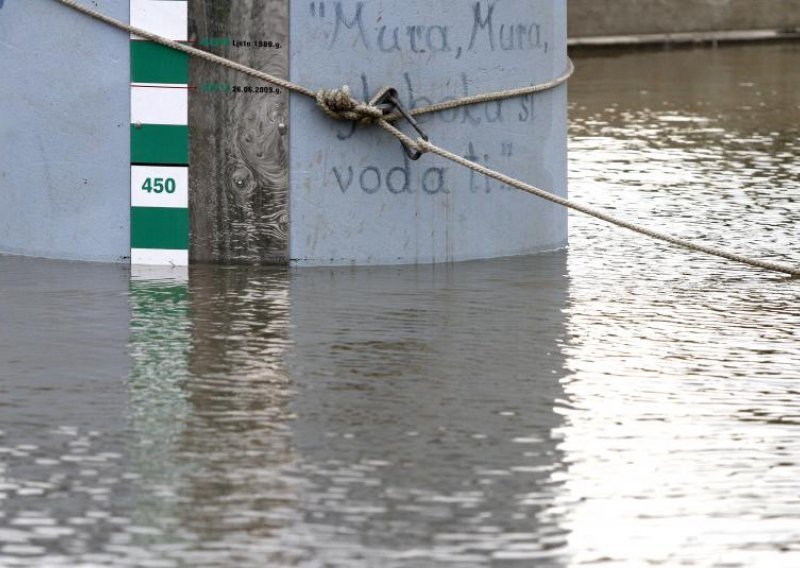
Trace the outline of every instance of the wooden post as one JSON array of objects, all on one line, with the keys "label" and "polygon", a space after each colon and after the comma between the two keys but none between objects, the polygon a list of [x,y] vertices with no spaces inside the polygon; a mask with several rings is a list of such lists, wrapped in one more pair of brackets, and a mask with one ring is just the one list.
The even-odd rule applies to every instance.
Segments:
[{"label": "wooden post", "polygon": [[[288,143],[285,135],[288,109],[288,94],[228,69],[193,58],[190,67],[190,212],[191,240],[190,257],[193,262],[208,262],[228,264],[255,264],[286,263],[288,258]],[[189,0],[190,40],[201,48],[269,73],[288,78],[288,0]]]}]

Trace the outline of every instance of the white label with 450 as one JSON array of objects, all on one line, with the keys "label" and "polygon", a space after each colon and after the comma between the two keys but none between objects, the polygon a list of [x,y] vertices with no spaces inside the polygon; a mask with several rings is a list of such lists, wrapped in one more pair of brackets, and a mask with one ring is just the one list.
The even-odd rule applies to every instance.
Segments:
[{"label": "white label with 450", "polygon": [[132,173],[131,177],[132,185],[132,207],[151,207],[184,208],[188,207],[188,167],[132,166]]}]

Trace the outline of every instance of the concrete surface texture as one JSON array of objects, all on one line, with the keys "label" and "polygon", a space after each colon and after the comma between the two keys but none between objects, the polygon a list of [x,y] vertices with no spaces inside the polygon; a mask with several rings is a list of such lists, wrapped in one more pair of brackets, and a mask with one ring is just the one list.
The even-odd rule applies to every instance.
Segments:
[{"label": "concrete surface texture", "polygon": [[[129,255],[129,110],[129,37],[50,0],[19,0],[0,3],[0,166],[0,252],[69,259],[119,261]],[[93,3],[101,12],[128,21],[128,3],[115,0],[99,0]]]},{"label": "concrete surface texture", "polygon": [[[328,120],[308,98],[296,97],[291,102],[289,128],[291,140],[290,255],[297,265],[360,263],[366,264],[423,263],[516,255],[564,247],[567,236],[566,210],[531,197],[430,155],[415,162],[405,158],[399,143],[380,129],[353,129],[350,124]],[[358,98],[368,99],[384,85],[395,86],[404,105],[410,108],[459,97],[551,80],[566,71],[566,0],[510,0],[499,2],[454,2],[450,0],[409,0],[405,2],[322,2],[291,3],[291,79],[316,90],[347,82]],[[566,89],[563,85],[556,90],[499,102],[471,106],[421,117],[421,125],[433,141],[458,154],[561,195],[566,195]]]},{"label": "concrete surface texture", "polygon": [[608,36],[742,30],[800,30],[800,0],[574,0],[569,0],[569,37]]}]

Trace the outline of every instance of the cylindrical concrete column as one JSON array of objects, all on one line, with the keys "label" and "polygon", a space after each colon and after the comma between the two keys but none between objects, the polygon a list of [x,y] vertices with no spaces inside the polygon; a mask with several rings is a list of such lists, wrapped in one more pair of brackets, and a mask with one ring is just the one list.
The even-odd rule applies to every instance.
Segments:
[{"label": "cylindrical concrete column", "polygon": [[[525,254],[564,247],[567,238],[566,211],[430,155],[413,162],[387,132],[331,121],[307,98],[285,92],[223,68],[179,55],[113,29],[50,0],[7,1],[0,11],[0,94],[5,102],[0,109],[0,252],[115,262],[133,256],[134,263],[290,263],[294,265],[429,263]],[[349,86],[356,97],[368,99],[383,86],[393,86],[406,108],[550,80],[566,70],[566,0],[409,0],[404,2],[251,0],[136,0],[87,2],[88,6],[139,26],[316,89]],[[421,125],[432,141],[462,156],[566,196],[566,86],[543,93],[455,109],[421,118]],[[36,43],[25,40],[35,25]]]},{"label": "cylindrical concrete column", "polygon": [[[430,155],[414,163],[405,158],[398,142],[379,129],[353,129],[347,124],[332,123],[314,109],[312,100],[292,100],[290,124],[291,131],[290,256],[295,264],[440,262],[523,254],[562,247],[567,239],[566,212]],[[291,79],[316,89],[347,84],[358,98],[368,98],[385,84],[399,89],[402,101],[409,108],[473,94],[523,86],[552,79],[566,70],[566,0],[522,0],[453,2],[448,0],[409,0],[402,2],[369,2],[344,0],[332,2],[293,2],[291,17]],[[566,86],[549,92],[493,103],[471,106],[423,117],[420,123],[432,141],[463,156],[562,195],[566,195]]]},{"label": "cylindrical concrete column", "polygon": [[[125,262],[130,256],[129,225],[129,62],[127,35],[103,25],[50,0],[0,1],[0,161],[0,252],[54,258]],[[93,3],[103,12],[127,22],[129,12],[127,2],[99,0]]]}]

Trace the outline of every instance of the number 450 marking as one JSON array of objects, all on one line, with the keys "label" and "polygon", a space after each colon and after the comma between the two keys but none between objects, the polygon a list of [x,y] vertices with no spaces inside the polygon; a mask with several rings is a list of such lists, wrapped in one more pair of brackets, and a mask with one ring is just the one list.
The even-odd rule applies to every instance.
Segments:
[{"label": "number 450 marking", "polygon": [[176,181],[172,178],[146,178],[142,187],[143,191],[159,194],[166,192],[168,194],[173,194],[176,190]]}]

